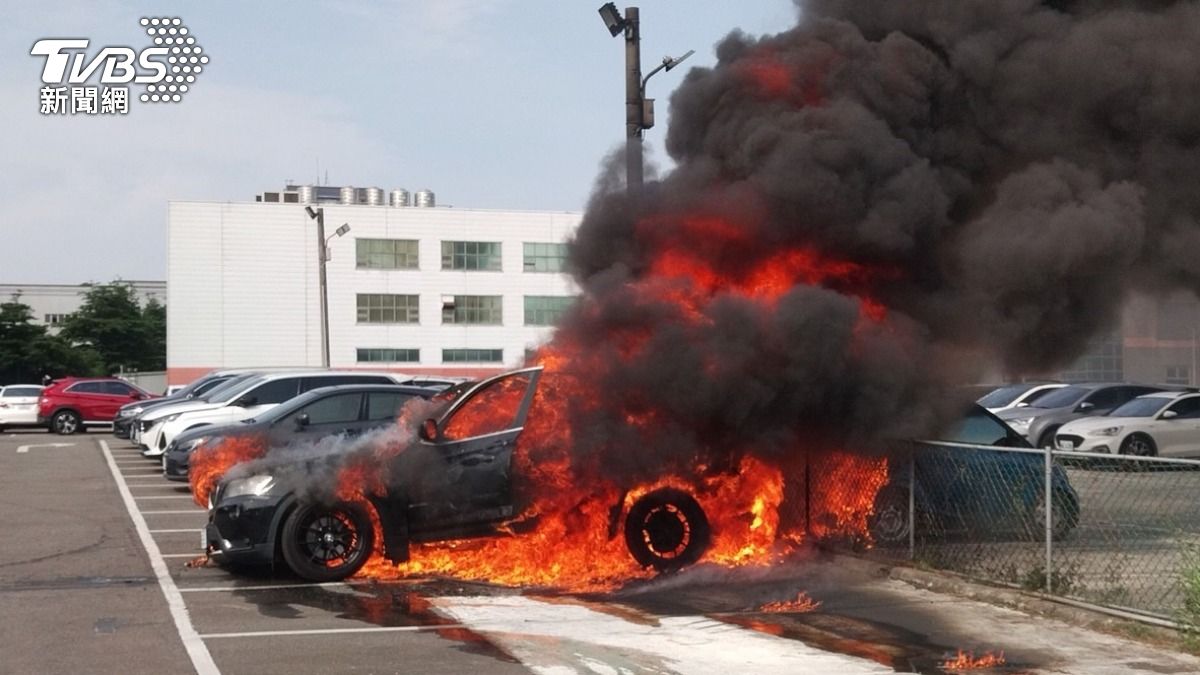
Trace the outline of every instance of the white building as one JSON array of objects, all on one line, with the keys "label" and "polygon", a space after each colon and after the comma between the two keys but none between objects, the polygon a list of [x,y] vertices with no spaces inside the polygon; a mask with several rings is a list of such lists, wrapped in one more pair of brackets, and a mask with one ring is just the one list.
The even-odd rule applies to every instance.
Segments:
[{"label": "white building", "polygon": [[[336,203],[318,198],[328,237],[343,223],[351,226],[348,235],[331,239],[327,266],[331,367],[477,376],[520,364],[527,352],[548,338],[553,323],[578,291],[562,270],[566,240],[580,223],[581,214],[564,212],[529,212],[397,206]],[[172,383],[184,382],[217,367],[319,366],[322,362],[317,225],[291,193],[265,193],[257,203],[177,202],[169,203],[168,286],[168,380]]]},{"label": "white building", "polygon": [[[15,298],[20,302],[31,307],[35,323],[46,325],[53,332],[57,332],[65,318],[79,309],[90,286],[78,284],[21,284],[0,284],[0,302],[7,302]],[[153,298],[161,304],[167,301],[166,281],[128,281],[118,280],[118,282],[130,286],[140,303],[144,304]]]}]

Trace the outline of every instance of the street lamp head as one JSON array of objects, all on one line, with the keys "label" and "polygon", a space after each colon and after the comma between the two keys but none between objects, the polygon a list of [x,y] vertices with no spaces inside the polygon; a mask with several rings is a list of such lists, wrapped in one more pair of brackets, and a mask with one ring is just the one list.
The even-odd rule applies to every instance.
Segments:
[{"label": "street lamp head", "polygon": [[610,33],[614,37],[622,33],[626,26],[626,22],[613,2],[608,2],[599,8],[599,13]]},{"label": "street lamp head", "polygon": [[350,227],[348,223],[346,223],[339,227],[335,231],[335,235],[339,237],[343,236],[350,231]]},{"label": "street lamp head", "polygon": [[679,57],[674,58],[670,57],[664,57],[663,62],[666,71],[669,71],[681,63],[695,53],[694,49],[687,52]]},{"label": "street lamp head", "polygon": [[310,206],[305,206],[305,209],[309,217],[314,220],[318,218],[318,214],[316,210],[315,210]]}]

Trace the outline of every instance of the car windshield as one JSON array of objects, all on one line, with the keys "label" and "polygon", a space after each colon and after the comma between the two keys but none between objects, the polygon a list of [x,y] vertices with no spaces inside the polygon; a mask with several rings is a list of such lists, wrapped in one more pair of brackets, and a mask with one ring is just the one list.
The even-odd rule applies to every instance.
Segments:
[{"label": "car windshield", "polygon": [[1003,407],[1009,405],[1032,387],[1026,384],[1019,384],[1001,387],[984,396],[977,401],[981,406],[989,408]]},{"label": "car windshield", "polygon": [[1108,414],[1112,417],[1150,417],[1154,415],[1172,400],[1159,397],[1143,397],[1130,400]]},{"label": "car windshield", "polygon": [[1047,409],[1071,406],[1093,390],[1090,388],[1078,386],[1067,386],[1052,392],[1034,402],[1031,407]]},{"label": "car windshield", "polygon": [[260,414],[255,420],[267,423],[271,423],[292,413],[301,407],[312,402],[319,395],[312,392],[307,392],[268,410]]},{"label": "car windshield", "polygon": [[41,391],[41,387],[27,386],[12,386],[3,388],[1,396],[6,398],[15,397],[38,397]]},{"label": "car windshield", "polygon": [[251,386],[257,384],[265,379],[261,376],[247,376],[246,378],[233,380],[214,390],[204,397],[206,401],[213,403],[225,403],[247,390]]}]

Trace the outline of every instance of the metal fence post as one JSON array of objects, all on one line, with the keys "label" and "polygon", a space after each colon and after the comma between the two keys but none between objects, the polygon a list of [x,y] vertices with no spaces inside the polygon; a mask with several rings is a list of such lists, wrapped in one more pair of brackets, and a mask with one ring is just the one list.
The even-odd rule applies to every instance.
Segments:
[{"label": "metal fence post", "polygon": [[1045,553],[1045,591],[1048,595],[1053,593],[1052,571],[1053,514],[1052,474],[1053,462],[1052,456],[1053,448],[1049,446],[1045,448],[1043,505],[1045,514],[1044,521]]},{"label": "metal fence post", "polygon": [[916,487],[915,476],[915,446],[909,443],[908,462],[909,473],[908,480],[909,489],[907,517],[908,521],[908,541],[909,561],[915,560],[915,491]]}]

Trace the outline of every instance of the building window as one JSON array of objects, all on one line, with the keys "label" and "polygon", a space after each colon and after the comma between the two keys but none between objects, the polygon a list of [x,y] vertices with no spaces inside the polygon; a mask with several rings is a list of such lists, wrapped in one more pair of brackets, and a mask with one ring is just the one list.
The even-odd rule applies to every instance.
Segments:
[{"label": "building window", "polygon": [[1191,385],[1190,372],[1190,368],[1186,366],[1167,366],[1166,373],[1165,383],[1172,385]]},{"label": "building window", "polygon": [[575,299],[570,296],[524,296],[524,324],[530,326],[549,326],[556,325]]},{"label": "building window", "polygon": [[357,322],[362,323],[419,323],[419,304],[417,295],[367,294],[357,294]]},{"label": "building window", "polygon": [[445,324],[469,324],[502,325],[502,296],[482,296],[456,295],[458,296],[444,296],[442,317]]},{"label": "building window", "polygon": [[501,242],[442,241],[442,270],[501,271]]},{"label": "building window", "polygon": [[419,349],[373,348],[357,348],[357,362],[362,363],[393,362],[414,363],[419,362]]},{"label": "building window", "polygon": [[503,349],[442,349],[442,359],[444,363],[498,363],[503,361],[502,355]]},{"label": "building window", "polygon": [[1123,380],[1123,344],[1119,333],[1112,333],[1092,340],[1085,354],[1067,369],[1059,373],[1056,379],[1069,383],[1090,382],[1114,382]]},{"label": "building window", "polygon": [[366,239],[360,238],[356,240],[357,268],[364,269],[418,269],[418,242],[414,240],[392,239]]},{"label": "building window", "polygon": [[47,325],[52,327],[61,325],[70,315],[65,313],[52,313],[44,315],[44,323]]},{"label": "building window", "polygon": [[564,271],[566,257],[566,245],[561,243],[537,243],[525,242],[524,247],[524,264],[523,268],[525,272],[551,272],[556,273]]}]

